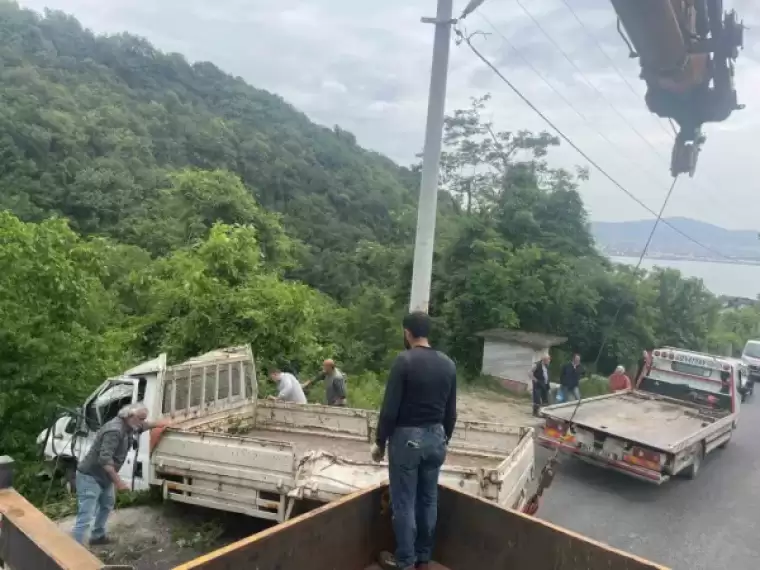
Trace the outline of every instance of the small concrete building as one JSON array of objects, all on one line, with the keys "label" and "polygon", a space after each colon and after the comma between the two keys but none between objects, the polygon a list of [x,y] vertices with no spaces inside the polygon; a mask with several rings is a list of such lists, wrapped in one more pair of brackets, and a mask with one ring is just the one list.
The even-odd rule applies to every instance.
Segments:
[{"label": "small concrete building", "polygon": [[481,373],[499,379],[506,388],[516,391],[531,391],[531,372],[534,364],[549,352],[549,348],[562,344],[567,341],[567,337],[563,337],[506,329],[492,329],[476,334],[484,340],[484,344]]}]

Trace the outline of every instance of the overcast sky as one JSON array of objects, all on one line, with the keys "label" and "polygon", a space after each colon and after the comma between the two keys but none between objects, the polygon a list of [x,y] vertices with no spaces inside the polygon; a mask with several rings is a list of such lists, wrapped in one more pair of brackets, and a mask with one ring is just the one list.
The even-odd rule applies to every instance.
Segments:
[{"label": "overcast sky", "polygon": [[[280,94],[320,124],[338,125],[355,133],[360,143],[405,164],[413,162],[423,143],[433,32],[432,26],[420,23],[420,16],[434,16],[436,1],[290,0],[21,0],[21,5],[42,11],[45,7],[69,12],[97,33],[129,32],[149,38],[159,49],[180,52],[191,60],[210,60],[229,73],[242,77],[255,86]],[[495,27],[475,13],[465,22],[468,31],[487,30],[492,35],[474,40],[479,49],[590,156],[654,210],[658,210],[670,183],[669,166],[671,143],[667,125],[649,113],[643,101],[644,85],[638,78],[639,69],[615,31],[616,17],[608,0],[519,0],[547,33],[542,32],[515,0],[487,0],[480,11]],[[752,36],[760,23],[760,3],[755,0],[725,0],[726,6],[735,8],[750,27],[736,70],[739,100],[749,106],[722,124],[706,126],[707,139],[694,181],[682,177],[665,215],[692,217],[735,229],[760,229],[760,147],[756,138],[760,131],[760,40]],[[466,107],[470,98],[490,92],[493,97],[490,116],[499,130],[543,129],[546,125],[464,46],[452,46],[447,110]],[[593,170],[591,179],[581,190],[593,220],[643,219],[651,216]],[[549,157],[556,166],[585,165],[585,160],[564,144]],[[468,0],[455,0],[455,12],[459,14]],[[537,75],[533,68],[564,96],[565,101]],[[574,9],[584,26],[576,20],[567,5]],[[561,46],[573,64],[564,57],[555,44]]]}]

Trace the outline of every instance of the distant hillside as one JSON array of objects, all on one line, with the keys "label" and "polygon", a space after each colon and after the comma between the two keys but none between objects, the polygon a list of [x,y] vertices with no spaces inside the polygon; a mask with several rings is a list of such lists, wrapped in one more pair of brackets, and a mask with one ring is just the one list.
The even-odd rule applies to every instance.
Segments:
[{"label": "distant hillside", "polygon": [[[674,227],[723,255],[737,259],[760,260],[760,241],[757,230],[730,230],[704,222],[687,218],[674,217],[665,219]],[[642,220],[625,222],[592,222],[592,230],[599,248],[608,255],[639,255],[651,231],[653,220]],[[649,251],[650,255],[664,257],[713,259],[717,256],[685,238],[666,224],[660,223],[654,236]]]}]

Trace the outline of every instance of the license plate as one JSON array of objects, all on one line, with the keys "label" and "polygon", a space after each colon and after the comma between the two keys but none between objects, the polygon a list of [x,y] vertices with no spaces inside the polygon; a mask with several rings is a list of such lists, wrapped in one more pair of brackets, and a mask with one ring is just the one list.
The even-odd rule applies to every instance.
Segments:
[{"label": "license plate", "polygon": [[583,451],[587,453],[601,458],[607,460],[616,460],[615,456],[611,453],[603,450],[599,450],[587,445],[582,446]]}]

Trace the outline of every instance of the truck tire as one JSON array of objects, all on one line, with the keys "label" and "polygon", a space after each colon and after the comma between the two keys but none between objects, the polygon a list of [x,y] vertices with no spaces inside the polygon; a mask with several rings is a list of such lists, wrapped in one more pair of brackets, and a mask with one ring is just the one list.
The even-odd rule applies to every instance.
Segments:
[{"label": "truck tire", "polygon": [[701,468],[702,463],[704,458],[704,446],[700,443],[698,450],[694,455],[692,463],[684,470],[685,477],[691,480],[696,479]]}]

